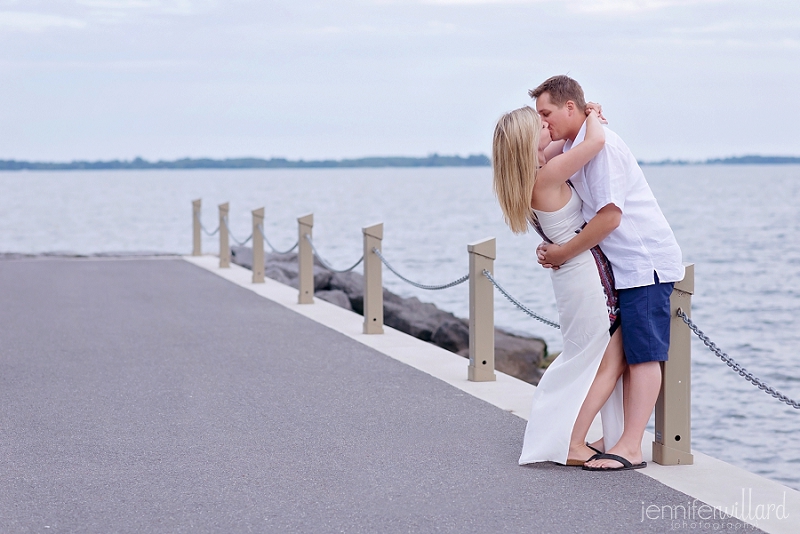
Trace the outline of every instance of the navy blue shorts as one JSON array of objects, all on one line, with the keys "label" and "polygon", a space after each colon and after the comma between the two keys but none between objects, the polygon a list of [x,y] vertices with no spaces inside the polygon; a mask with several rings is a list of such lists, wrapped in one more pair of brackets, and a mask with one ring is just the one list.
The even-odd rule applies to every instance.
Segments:
[{"label": "navy blue shorts", "polygon": [[624,352],[629,365],[653,361],[667,361],[668,355],[670,332],[670,297],[675,283],[659,283],[658,276],[654,273],[655,284],[652,285],[618,290]]}]

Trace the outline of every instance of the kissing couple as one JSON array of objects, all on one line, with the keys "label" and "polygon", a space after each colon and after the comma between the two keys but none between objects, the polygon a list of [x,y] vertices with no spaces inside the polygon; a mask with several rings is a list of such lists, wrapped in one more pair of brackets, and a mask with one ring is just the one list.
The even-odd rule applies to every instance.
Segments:
[{"label": "kissing couple", "polygon": [[[537,108],[523,107],[500,117],[493,138],[493,185],[506,222],[514,234],[526,233],[531,225],[544,241],[537,249],[538,263],[550,270],[563,338],[563,350],[544,374],[536,390],[519,461],[520,465],[548,461],[595,471],[614,471],[644,468],[641,441],[661,388],[661,363],[668,358],[670,330],[670,297],[674,284],[684,278],[681,250],[634,156],[618,135],[606,128],[601,106],[586,102],[581,86],[574,79],[562,75],[551,77],[529,93]],[[591,444],[585,440],[596,414],[600,413],[604,437]]]}]

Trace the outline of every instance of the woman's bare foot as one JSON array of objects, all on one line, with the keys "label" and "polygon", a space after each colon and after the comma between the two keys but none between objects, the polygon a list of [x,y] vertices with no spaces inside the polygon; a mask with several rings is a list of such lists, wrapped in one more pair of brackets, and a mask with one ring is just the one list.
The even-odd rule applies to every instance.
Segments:
[{"label": "woman's bare foot", "polygon": [[604,438],[600,438],[600,439],[592,443],[588,444],[589,448],[598,451],[602,453],[605,452],[604,442]]},{"label": "woman's bare foot", "polygon": [[584,443],[577,443],[575,444],[571,444],[569,449],[568,456],[568,460],[573,460],[585,463],[591,457],[597,453],[594,451]]}]

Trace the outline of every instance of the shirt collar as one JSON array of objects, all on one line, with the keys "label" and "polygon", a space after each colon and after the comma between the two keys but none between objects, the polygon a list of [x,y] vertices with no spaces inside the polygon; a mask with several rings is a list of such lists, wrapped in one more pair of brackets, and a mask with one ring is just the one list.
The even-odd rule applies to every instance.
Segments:
[{"label": "shirt collar", "polygon": [[586,131],[586,121],[584,121],[574,141],[570,140],[566,141],[562,149],[562,152],[566,152],[571,149],[575,145],[581,143],[585,139]]}]

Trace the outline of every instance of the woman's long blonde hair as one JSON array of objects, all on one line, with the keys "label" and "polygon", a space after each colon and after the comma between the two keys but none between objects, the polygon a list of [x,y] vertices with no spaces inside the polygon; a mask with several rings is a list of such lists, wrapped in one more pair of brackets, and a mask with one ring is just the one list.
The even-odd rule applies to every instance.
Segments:
[{"label": "woman's long blonde hair", "polygon": [[541,118],[535,110],[527,106],[507,113],[498,120],[493,139],[493,184],[495,193],[501,207],[506,223],[515,234],[526,233],[532,216],[531,203],[538,165],[538,147],[541,129]]}]

